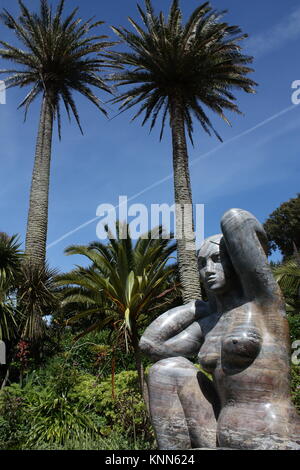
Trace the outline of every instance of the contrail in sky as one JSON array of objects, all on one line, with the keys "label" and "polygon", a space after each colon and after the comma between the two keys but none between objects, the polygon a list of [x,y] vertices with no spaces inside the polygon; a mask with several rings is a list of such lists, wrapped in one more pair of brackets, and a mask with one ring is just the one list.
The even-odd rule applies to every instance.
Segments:
[{"label": "contrail in sky", "polygon": [[[293,104],[268,118],[264,120],[258,124],[239,134],[229,139],[223,143],[219,145],[213,149],[191,160],[190,161],[190,166],[192,166],[200,161],[205,158],[213,154],[219,150],[224,148],[224,146],[228,145],[262,127],[272,121],[296,108],[297,106]],[[47,245],[47,249],[51,248],[80,230],[93,223],[98,220],[101,216],[96,216],[63,235],[54,241]],[[127,203],[135,199],[141,195],[160,185],[165,182],[173,178],[173,172],[170,174],[148,186],[139,192],[127,199]],[[113,209],[118,209],[120,205],[116,205]]]}]

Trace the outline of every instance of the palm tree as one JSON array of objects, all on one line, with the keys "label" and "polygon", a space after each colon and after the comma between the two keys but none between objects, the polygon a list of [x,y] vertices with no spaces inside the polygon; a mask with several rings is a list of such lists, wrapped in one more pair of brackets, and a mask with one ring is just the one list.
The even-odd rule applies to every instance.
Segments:
[{"label": "palm tree", "polygon": [[102,51],[112,44],[104,40],[106,36],[93,35],[89,33],[104,22],[82,21],[76,17],[77,8],[67,17],[63,19],[64,0],[60,1],[54,14],[47,0],[40,0],[40,14],[31,13],[21,0],[19,0],[21,15],[16,20],[7,10],[3,10],[0,18],[7,27],[13,30],[17,38],[26,48],[20,49],[4,41],[0,41],[0,57],[23,67],[19,70],[1,70],[1,73],[7,73],[12,74],[5,80],[6,88],[30,86],[32,87],[19,107],[25,107],[25,119],[29,107],[40,94],[42,98],[39,126],[36,145],[35,160],[32,178],[26,240],[26,253],[30,262],[41,266],[45,264],[48,212],[49,179],[53,128],[54,120],[57,119],[59,136],[61,138],[61,117],[60,106],[62,102],[70,119],[72,113],[82,133],[79,115],[72,93],[76,91],[82,94],[95,105],[102,113],[106,114],[101,102],[92,91],[90,85],[110,93],[110,89],[100,75],[101,70],[105,63],[100,57]]},{"label": "palm tree", "polygon": [[[254,93],[253,86],[257,84],[246,76],[253,70],[246,66],[252,61],[252,57],[242,55],[238,42],[246,37],[238,26],[231,26],[220,20],[225,12],[214,11],[207,2],[195,9],[185,25],[182,22],[182,14],[177,0],[173,1],[167,21],[162,13],[157,16],[154,12],[150,0],[145,0],[145,11],[138,5],[139,12],[143,23],[143,28],[131,18],[128,19],[136,32],[131,32],[124,28],[112,28],[115,32],[130,49],[129,51],[113,52],[111,58],[116,67],[123,69],[112,76],[118,86],[125,86],[126,90],[111,101],[121,103],[120,110],[124,111],[136,105],[141,105],[133,119],[144,113],[143,125],[152,117],[151,129],[155,126],[158,116],[162,115],[161,138],[167,116],[169,115],[172,133],[175,200],[177,207],[176,227],[178,235],[181,231],[182,223],[184,219],[184,230],[182,238],[178,240],[178,259],[184,302],[200,297],[200,288],[195,249],[191,249],[191,243],[194,239],[193,234],[192,199],[186,138],[186,129],[191,140],[193,131],[193,117],[200,122],[203,129],[209,134],[213,133],[221,140],[214,128],[203,106],[216,113],[229,124],[223,110],[228,110],[240,113],[232,91],[241,89],[248,93]],[[184,204],[190,209],[184,218]]]},{"label": "palm tree", "polygon": [[[176,284],[171,289],[169,284],[170,278],[176,269],[176,265],[166,265],[176,248],[175,244],[166,239],[162,239],[162,229],[160,228],[148,234],[140,237],[134,247],[128,231],[126,240],[120,235],[120,231],[123,235],[126,226],[117,224],[116,239],[111,238],[108,245],[97,242],[93,243],[88,246],[70,246],[66,251],[67,255],[76,254],[84,255],[93,263],[89,268],[78,267],[72,272],[59,276],[57,282],[58,286],[65,286],[62,291],[63,299],[63,305],[72,304],[78,313],[68,320],[68,323],[78,321],[89,316],[96,318],[95,322],[81,334],[76,337],[78,338],[90,332],[110,325],[119,332],[118,338],[125,337],[126,344],[132,344],[141,390],[144,390],[143,370],[140,351],[138,346],[139,340],[138,328],[145,324],[145,320],[149,321],[150,314],[154,315],[154,306],[160,307],[162,299],[167,299],[171,302],[173,298],[170,292],[176,290]],[[107,234],[111,236],[110,232],[106,226]]]}]

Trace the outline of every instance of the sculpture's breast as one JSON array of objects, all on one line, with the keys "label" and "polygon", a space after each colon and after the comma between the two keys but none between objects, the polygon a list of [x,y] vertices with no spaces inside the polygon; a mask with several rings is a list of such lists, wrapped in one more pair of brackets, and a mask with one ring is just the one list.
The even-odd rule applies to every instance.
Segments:
[{"label": "sculpture's breast", "polygon": [[259,354],[262,344],[262,335],[260,329],[254,326],[250,326],[242,324],[234,328],[223,337],[221,344],[221,367],[225,373],[235,373],[244,369],[251,365]]}]

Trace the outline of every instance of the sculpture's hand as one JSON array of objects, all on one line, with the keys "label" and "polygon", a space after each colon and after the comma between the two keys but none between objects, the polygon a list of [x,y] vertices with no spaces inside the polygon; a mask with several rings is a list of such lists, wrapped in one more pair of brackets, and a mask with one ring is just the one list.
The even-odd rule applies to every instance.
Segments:
[{"label": "sculpture's hand", "polygon": [[268,241],[266,233],[261,223],[254,216],[254,215],[247,211],[242,209],[238,209],[234,208],[227,211],[223,216],[221,220],[221,226],[224,234],[225,231],[227,235],[229,231],[236,235],[237,235],[236,231],[243,233],[245,231],[249,234],[254,232],[258,237],[261,244],[266,254],[268,250]]}]

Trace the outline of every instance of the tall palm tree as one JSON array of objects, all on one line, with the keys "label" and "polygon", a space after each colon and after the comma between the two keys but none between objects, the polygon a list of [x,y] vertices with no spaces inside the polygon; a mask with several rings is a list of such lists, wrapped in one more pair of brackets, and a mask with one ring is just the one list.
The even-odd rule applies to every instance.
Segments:
[{"label": "tall palm tree", "polygon": [[104,22],[82,21],[76,17],[77,8],[67,17],[63,18],[64,0],[59,1],[55,14],[46,0],[40,0],[40,10],[39,14],[30,12],[21,0],[19,0],[21,14],[19,18],[14,18],[7,10],[3,10],[0,18],[7,27],[14,31],[17,38],[25,47],[20,49],[4,41],[0,41],[0,58],[10,61],[15,64],[22,66],[20,70],[1,70],[0,72],[12,74],[5,80],[6,88],[30,86],[31,88],[19,107],[25,107],[25,117],[32,102],[41,94],[42,99],[39,126],[36,145],[35,160],[32,178],[26,240],[26,253],[31,262],[43,267],[45,262],[48,212],[49,177],[50,171],[51,149],[54,119],[57,119],[59,136],[61,138],[61,121],[60,104],[64,105],[69,118],[73,114],[81,131],[82,131],[79,115],[72,93],[76,91],[82,94],[95,105],[102,113],[106,114],[101,102],[95,95],[90,86],[110,93],[110,89],[106,84],[100,73],[106,61],[100,58],[101,53],[111,44],[105,40],[107,36],[91,35],[91,31]]},{"label": "tall palm tree", "polygon": [[[116,67],[124,69],[111,76],[118,86],[126,86],[126,90],[112,101],[121,103],[120,110],[127,110],[136,105],[141,105],[132,119],[144,113],[143,125],[151,118],[151,130],[161,113],[162,118],[161,137],[162,138],[165,121],[169,114],[172,133],[175,200],[177,207],[176,227],[177,233],[181,233],[182,219],[185,223],[183,235],[178,241],[178,258],[184,301],[201,297],[195,249],[190,248],[194,246],[193,235],[192,199],[186,138],[186,129],[192,141],[193,125],[193,118],[199,121],[203,129],[209,134],[213,133],[221,140],[214,128],[203,106],[216,113],[229,124],[223,110],[228,110],[240,113],[231,90],[240,89],[253,94],[255,82],[248,78],[247,74],[253,70],[246,66],[253,59],[242,54],[238,43],[246,37],[238,26],[231,26],[220,20],[225,12],[218,12],[212,9],[208,2],[196,8],[184,26],[182,19],[182,14],[177,0],[172,3],[168,19],[162,13],[155,15],[150,0],[145,0],[145,11],[138,7],[143,24],[142,28],[132,18],[128,18],[135,32],[122,28],[112,28],[128,47],[130,51],[114,52],[111,57]],[[184,204],[190,209],[184,218]]]},{"label": "tall palm tree", "polygon": [[[143,371],[140,352],[138,345],[139,341],[138,328],[144,325],[145,319],[154,314],[153,307],[160,306],[163,299],[173,301],[168,283],[177,266],[166,264],[177,247],[167,239],[162,239],[162,229],[158,228],[152,239],[149,233],[148,238],[140,237],[134,246],[128,232],[125,240],[119,233],[127,229],[122,225],[117,224],[117,239],[111,238],[108,246],[97,241],[88,246],[71,246],[66,250],[66,254],[80,254],[88,258],[93,264],[87,268],[78,267],[70,273],[58,276],[57,285],[65,286],[62,292],[64,305],[73,303],[75,312],[80,311],[67,322],[75,322],[85,317],[90,316],[96,317],[96,322],[77,337],[80,337],[96,329],[100,329],[109,325],[113,325],[125,339],[133,348],[141,389],[144,390]],[[106,233],[110,234],[108,228]]]}]

